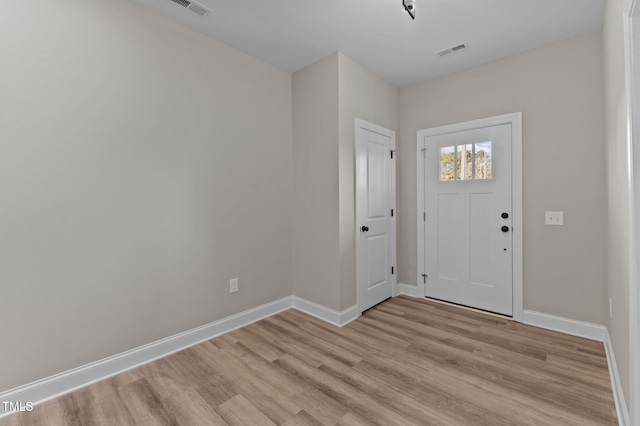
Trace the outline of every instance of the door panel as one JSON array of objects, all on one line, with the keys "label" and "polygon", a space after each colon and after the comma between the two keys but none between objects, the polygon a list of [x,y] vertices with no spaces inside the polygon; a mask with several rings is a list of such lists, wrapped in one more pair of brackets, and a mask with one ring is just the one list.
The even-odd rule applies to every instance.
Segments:
[{"label": "door panel", "polygon": [[460,224],[464,225],[463,218],[463,205],[460,198],[455,194],[444,194],[438,194],[438,227],[436,231],[438,234],[437,242],[438,246],[437,254],[438,264],[438,275],[444,279],[451,281],[460,281],[462,278],[459,266],[459,257],[463,254],[459,251],[465,249],[457,244],[464,235],[465,231]]},{"label": "door panel", "polygon": [[356,120],[356,196],[357,286],[359,311],[363,311],[392,296],[393,288],[393,279],[391,271],[394,253],[393,220],[390,210],[394,207],[393,190],[393,172],[391,152],[395,143],[395,134],[390,131]]},{"label": "door panel", "polygon": [[[425,291],[427,296],[512,316],[512,289],[511,174],[511,124],[498,125],[425,137],[425,171],[424,175],[425,203],[425,264],[427,277]],[[502,218],[502,213],[508,213],[508,218]]]},{"label": "door panel", "polygon": [[367,220],[380,219],[385,219],[387,211],[388,197],[388,186],[386,182],[388,175],[388,171],[386,165],[388,149],[386,146],[389,142],[379,135],[366,130],[362,130],[365,134],[367,157],[367,161],[366,165],[367,171],[367,192],[368,196],[367,209]]},{"label": "door panel", "polygon": [[492,249],[495,245],[494,237],[495,231],[492,227],[484,225],[492,222],[493,208],[495,203],[494,194],[471,194],[470,198],[469,249],[474,255],[470,257],[470,284],[483,285],[493,287],[495,279],[493,271],[493,266],[495,263],[495,253]]},{"label": "door panel", "polygon": [[387,261],[388,257],[387,248],[387,239],[385,234],[370,236],[366,236],[367,241],[366,245],[368,254],[367,258],[369,275],[367,281],[367,290],[371,290],[374,287],[387,284],[388,280],[388,272],[387,270],[389,266]]}]

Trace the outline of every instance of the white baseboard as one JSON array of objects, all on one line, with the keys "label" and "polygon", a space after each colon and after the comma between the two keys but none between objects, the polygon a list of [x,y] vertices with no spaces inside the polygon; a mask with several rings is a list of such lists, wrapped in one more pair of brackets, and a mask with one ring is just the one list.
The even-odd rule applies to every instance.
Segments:
[{"label": "white baseboard", "polygon": [[[0,393],[0,402],[22,403],[23,407],[28,402],[36,405],[74,391],[89,385],[195,345],[291,308],[294,308],[332,324],[341,327],[360,316],[355,305],[343,311],[339,312],[296,296],[288,296],[283,298],[181,333],[151,343],[71,370]],[[0,418],[13,413],[4,409],[4,404],[0,404]]]},{"label": "white baseboard", "polygon": [[293,308],[294,308],[332,324],[341,327],[354,320],[360,316],[356,304],[340,312],[302,298],[296,296],[292,296],[293,304]]},{"label": "white baseboard", "polygon": [[411,297],[420,298],[419,291],[418,287],[412,285],[400,283],[396,287],[396,294],[393,296],[401,295],[405,295]]},{"label": "white baseboard", "polygon": [[597,341],[604,342],[606,330],[604,326],[597,324],[576,320],[528,310],[524,310],[523,315],[523,323],[567,334],[585,338]]},{"label": "white baseboard", "polygon": [[631,426],[630,414],[627,408],[623,391],[611,342],[608,330],[605,329],[605,336],[604,343],[613,392],[618,420],[620,426]]}]

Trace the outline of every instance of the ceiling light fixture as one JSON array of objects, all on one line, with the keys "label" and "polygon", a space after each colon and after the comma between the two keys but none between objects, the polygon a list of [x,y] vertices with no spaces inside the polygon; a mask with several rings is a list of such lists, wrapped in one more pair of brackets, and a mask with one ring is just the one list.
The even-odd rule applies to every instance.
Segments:
[{"label": "ceiling light fixture", "polygon": [[403,3],[404,8],[411,17],[413,19],[415,19],[415,0],[403,0],[402,5]]}]

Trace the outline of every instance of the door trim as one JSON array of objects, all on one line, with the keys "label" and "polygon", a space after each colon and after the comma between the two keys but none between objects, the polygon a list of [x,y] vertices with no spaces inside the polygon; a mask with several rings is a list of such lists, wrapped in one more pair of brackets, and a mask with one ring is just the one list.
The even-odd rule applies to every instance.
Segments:
[{"label": "door trim", "polygon": [[629,403],[626,407],[623,391],[614,387],[614,394],[619,394],[616,403],[619,418],[624,417],[632,424],[640,424],[640,353],[640,136],[640,87],[636,84],[640,71],[638,64],[638,57],[635,53],[638,49],[639,38],[638,29],[640,18],[640,7],[636,0],[625,0],[623,6],[624,53],[625,59],[625,86],[627,109],[627,140],[629,199],[629,228],[630,232],[629,251],[629,368],[630,379],[629,390]]},{"label": "door trim", "polygon": [[[393,155],[393,161],[389,156],[390,166],[390,185],[391,189],[389,197],[388,208],[394,210],[394,214],[391,219],[391,237],[392,263],[395,269],[395,273],[391,275],[392,294],[394,297],[400,293],[397,284],[398,272],[396,254],[396,219],[397,215],[396,200],[396,161],[397,155]],[[363,312],[359,279],[361,263],[358,259],[358,254],[360,250],[358,220],[359,216],[357,191],[356,178],[357,180],[357,164],[354,164],[354,186],[355,216],[354,221],[355,225],[354,230],[356,261],[356,300],[358,315]],[[354,159],[357,158],[357,149],[361,141],[359,129],[362,128],[389,137],[391,141],[391,149],[395,151],[396,147],[396,141],[395,132],[377,125],[355,117],[354,122]]]},{"label": "door trim", "polygon": [[454,124],[419,130],[417,134],[416,154],[417,172],[417,252],[417,284],[419,297],[426,297],[426,290],[422,275],[425,270],[425,222],[423,218],[425,199],[424,176],[425,172],[423,144],[425,137],[442,135],[449,133],[505,124],[511,124],[512,134],[512,198],[513,208],[512,212],[513,222],[513,319],[519,322],[523,322],[523,250],[522,189],[522,112],[508,114]]}]

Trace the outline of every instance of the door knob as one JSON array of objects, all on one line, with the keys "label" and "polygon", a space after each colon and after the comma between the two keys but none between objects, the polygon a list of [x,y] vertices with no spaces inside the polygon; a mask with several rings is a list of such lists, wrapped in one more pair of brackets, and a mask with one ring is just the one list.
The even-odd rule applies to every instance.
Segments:
[{"label": "door knob", "polygon": [[361,229],[362,232],[366,232],[370,230],[369,229],[368,226],[362,226]]},{"label": "door knob", "polygon": [[509,227],[507,226],[502,226],[501,228],[502,232],[507,232],[509,231]]}]

